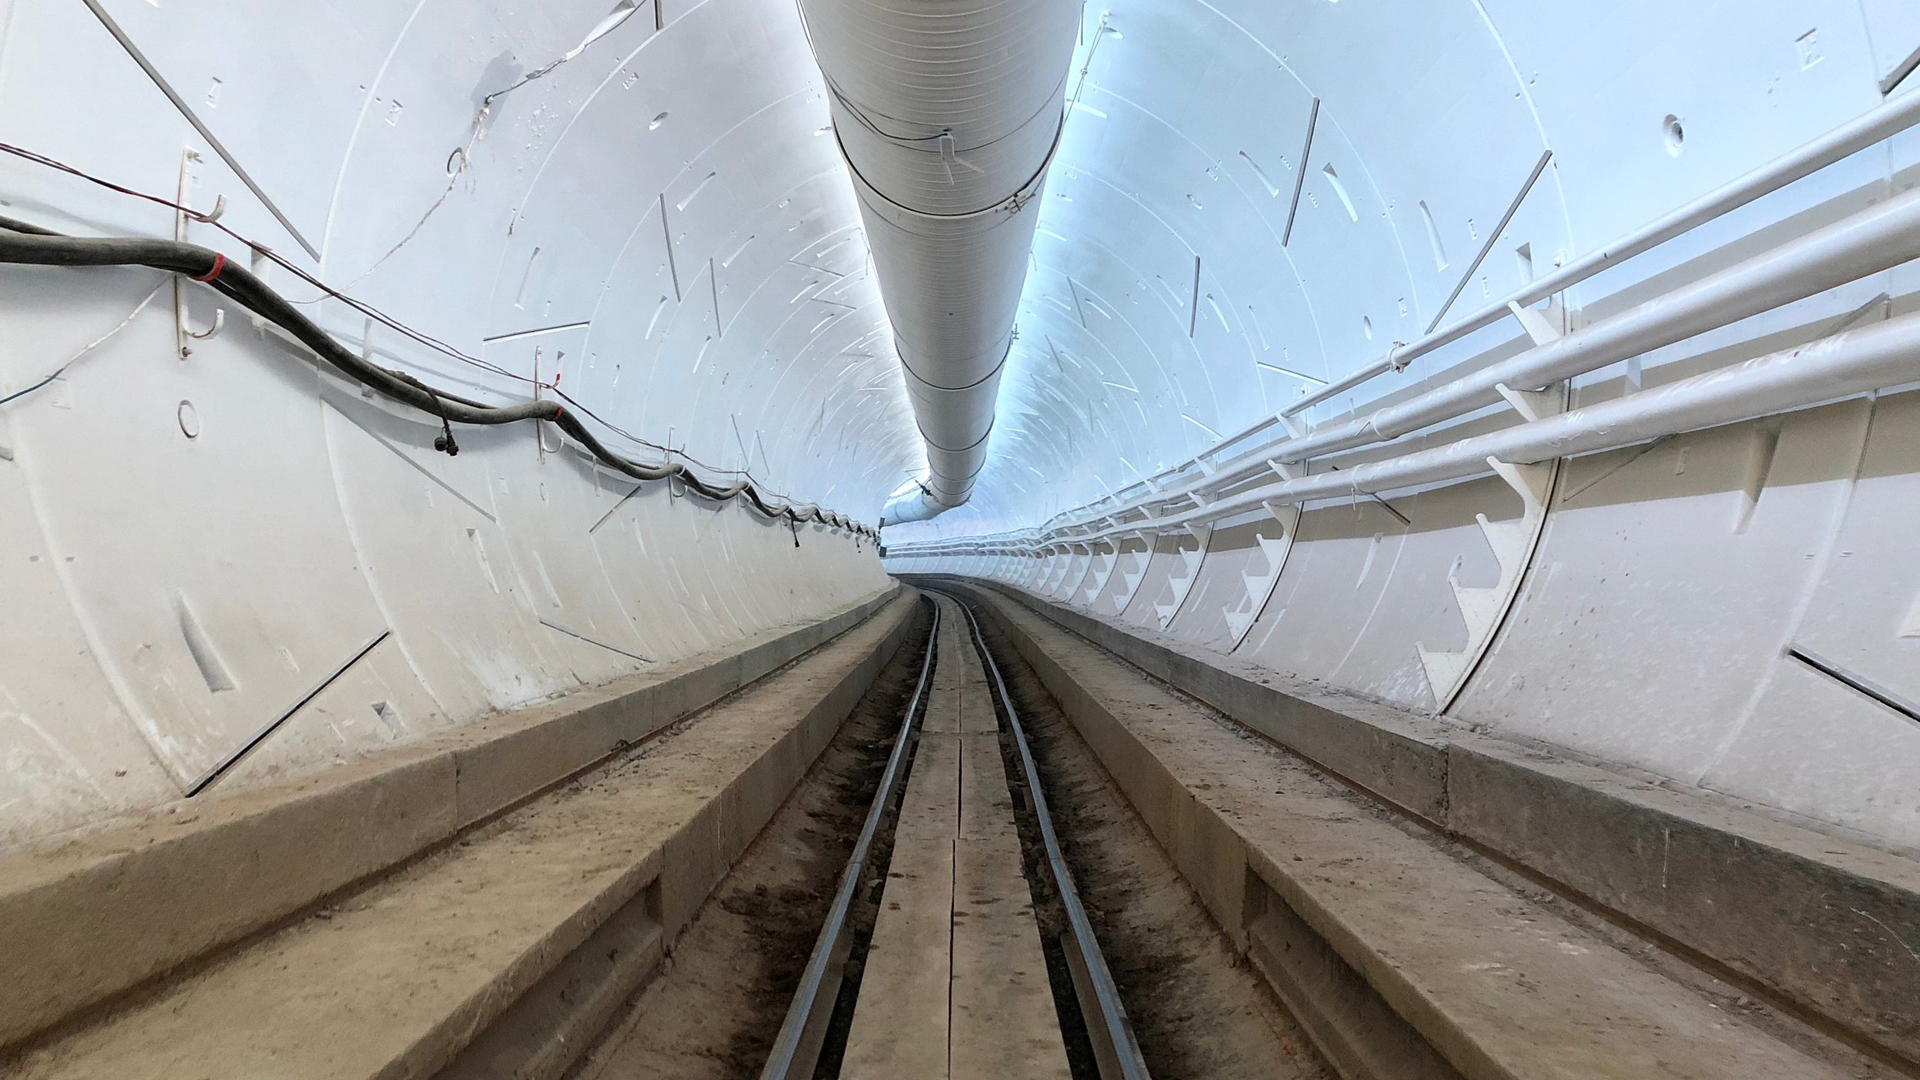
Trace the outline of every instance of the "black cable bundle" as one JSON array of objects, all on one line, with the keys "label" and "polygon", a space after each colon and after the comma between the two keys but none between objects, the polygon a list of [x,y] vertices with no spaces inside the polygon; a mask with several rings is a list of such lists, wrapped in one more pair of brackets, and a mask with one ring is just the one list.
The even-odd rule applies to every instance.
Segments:
[{"label": "black cable bundle", "polygon": [[746,475],[726,485],[709,482],[683,463],[648,464],[610,451],[560,400],[538,400],[511,406],[491,406],[431,387],[411,375],[374,365],[344,346],[246,268],[233,264],[221,253],[186,242],[132,238],[83,238],[67,236],[0,216],[0,263],[69,267],[140,265],[177,273],[205,283],[256,314],[280,326],[346,377],[441,420],[444,433],[436,439],[436,449],[456,454],[452,423],[495,426],[531,420],[553,423],[606,466],[641,481],[679,479],[688,491],[718,503],[741,497],[765,516],[797,523],[816,522],[870,536],[877,531],[828,510],[770,501]]}]

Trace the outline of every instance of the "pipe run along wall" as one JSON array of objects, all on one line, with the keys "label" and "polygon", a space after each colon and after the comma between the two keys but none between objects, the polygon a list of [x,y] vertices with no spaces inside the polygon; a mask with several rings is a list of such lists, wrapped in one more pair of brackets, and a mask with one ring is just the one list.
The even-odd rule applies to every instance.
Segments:
[{"label": "pipe run along wall", "polygon": [[882,523],[923,520],[967,501],[983,464],[1038,213],[1030,204],[1040,193],[1062,129],[1064,94],[1079,7],[1070,0],[939,0],[935,2],[802,0],[809,36],[829,88],[835,131],[851,175],[930,469],[924,481],[886,505]]}]

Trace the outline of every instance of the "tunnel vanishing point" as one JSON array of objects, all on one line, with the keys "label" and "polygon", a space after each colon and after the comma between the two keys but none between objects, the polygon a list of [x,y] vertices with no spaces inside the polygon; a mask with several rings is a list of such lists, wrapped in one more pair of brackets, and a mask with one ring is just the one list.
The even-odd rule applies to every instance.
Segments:
[{"label": "tunnel vanishing point", "polygon": [[0,0],[0,1078],[69,1080],[1915,1080],[1920,1059],[1920,0],[318,0]]}]

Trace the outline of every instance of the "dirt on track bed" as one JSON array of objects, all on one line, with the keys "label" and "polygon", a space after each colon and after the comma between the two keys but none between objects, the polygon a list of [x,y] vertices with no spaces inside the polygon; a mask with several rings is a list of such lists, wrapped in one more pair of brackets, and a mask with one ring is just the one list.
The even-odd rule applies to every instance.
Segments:
[{"label": "dirt on track bed", "polygon": [[[1299,1027],[1234,949],[1043,686],[993,625],[983,619],[982,629],[1023,722],[1067,861],[1154,1080],[1335,1080]],[[1058,933],[1064,926],[1043,926],[1043,932]]]},{"label": "dirt on track bed", "polygon": [[873,797],[920,668],[931,616],[923,609],[912,632],[811,770],[680,936],[663,971],[624,1009],[572,1075],[572,1080],[754,1080],[764,1066]]}]

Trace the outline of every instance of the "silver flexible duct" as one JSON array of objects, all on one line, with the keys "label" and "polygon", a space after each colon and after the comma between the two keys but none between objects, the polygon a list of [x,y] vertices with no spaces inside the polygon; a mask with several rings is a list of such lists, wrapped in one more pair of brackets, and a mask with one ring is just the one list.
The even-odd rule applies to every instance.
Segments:
[{"label": "silver flexible duct", "polygon": [[828,85],[835,131],[858,195],[868,240],[929,461],[929,473],[912,492],[888,502],[882,524],[924,520],[967,501],[985,459],[999,381],[1011,346],[1014,321],[1038,213],[1027,205],[1039,194],[1064,121],[1064,94],[1080,6],[1071,0],[800,0],[811,43]]}]

